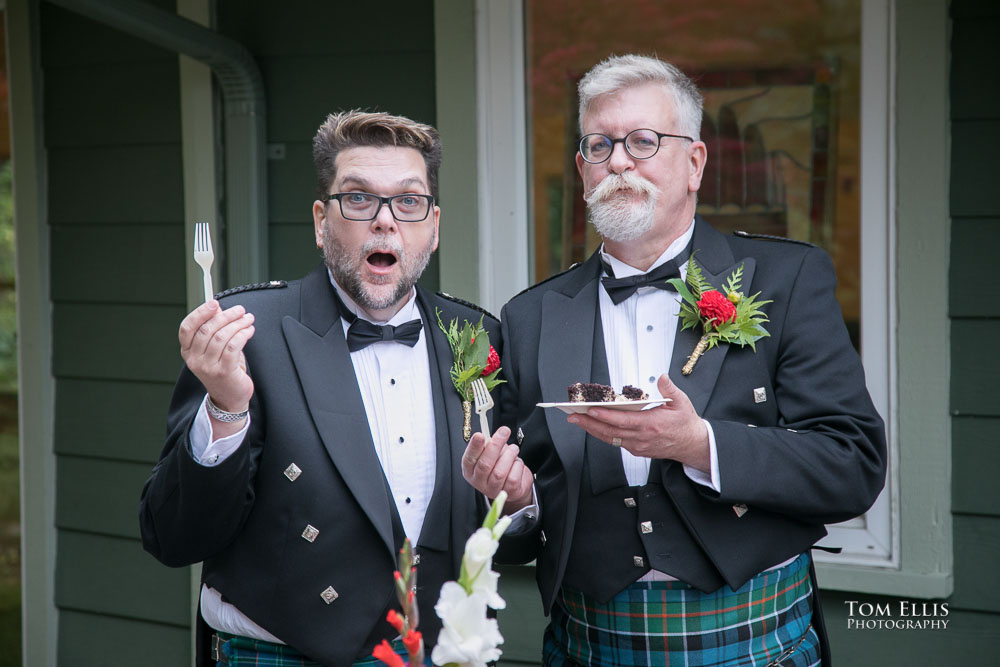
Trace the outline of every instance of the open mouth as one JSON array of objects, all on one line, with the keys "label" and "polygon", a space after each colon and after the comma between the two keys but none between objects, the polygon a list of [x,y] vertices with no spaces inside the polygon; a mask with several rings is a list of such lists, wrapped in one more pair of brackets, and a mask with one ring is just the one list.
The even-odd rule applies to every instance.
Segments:
[{"label": "open mouth", "polygon": [[376,251],[367,256],[366,261],[371,268],[377,272],[389,271],[393,265],[398,261],[394,253],[386,252],[380,252]]}]

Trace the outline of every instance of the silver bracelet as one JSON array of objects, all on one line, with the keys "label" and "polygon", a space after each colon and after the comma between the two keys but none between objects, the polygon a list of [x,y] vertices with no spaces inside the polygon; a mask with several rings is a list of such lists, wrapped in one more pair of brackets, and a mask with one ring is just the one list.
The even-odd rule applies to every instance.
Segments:
[{"label": "silver bracelet", "polygon": [[215,420],[226,423],[233,423],[238,422],[246,418],[249,412],[248,409],[238,413],[235,413],[222,410],[216,406],[208,395],[206,399],[206,407],[209,414]]}]

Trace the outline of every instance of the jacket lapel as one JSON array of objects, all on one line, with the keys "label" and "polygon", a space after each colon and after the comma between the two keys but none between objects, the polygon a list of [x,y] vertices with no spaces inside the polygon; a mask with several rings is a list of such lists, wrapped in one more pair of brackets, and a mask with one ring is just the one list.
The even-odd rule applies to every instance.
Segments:
[{"label": "jacket lapel", "polygon": [[[683,375],[681,370],[698,343],[702,334],[701,327],[680,331],[680,318],[671,359],[669,375],[674,384],[687,395],[698,414],[703,414],[714,388],[730,345],[723,343],[706,352],[698,361],[690,375]],[[742,284],[744,293],[749,293],[755,269],[755,260],[749,257],[737,262],[724,236],[697,216],[692,249],[707,281],[717,288],[721,286],[731,272],[743,264]]]},{"label": "jacket lapel", "polygon": [[473,495],[474,489],[462,478],[460,461],[464,451],[462,432],[464,418],[459,394],[454,388],[450,375],[453,359],[449,341],[438,325],[436,310],[440,308],[442,320],[446,325],[450,320],[448,303],[417,286],[417,299],[423,321],[430,365],[431,385],[434,398],[437,451],[435,486],[418,541],[420,546],[445,551],[449,548],[451,522],[449,516],[453,509],[465,508],[475,501]]},{"label": "jacket lapel", "polygon": [[[567,398],[567,387],[576,382],[588,380],[592,377],[592,364],[595,326],[598,321],[598,289],[600,273],[600,258],[596,252],[579,270],[572,281],[561,290],[549,290],[543,296],[538,368],[543,400],[547,402],[565,402]],[[575,500],[578,494],[579,476],[582,464],[586,431],[569,423],[562,411],[549,409],[544,414],[555,447],[567,471],[576,470],[577,474],[568,474],[568,482],[575,487],[570,489],[568,497]]]},{"label": "jacket lapel", "polygon": [[357,380],[347,346],[325,265],[303,278],[301,290],[301,321],[286,315],[282,322],[283,333],[299,378],[309,412],[326,449],[344,481],[355,497],[391,553],[395,552],[391,517],[396,508],[388,493],[384,475],[376,454]]},{"label": "jacket lapel", "polygon": [[[587,433],[585,437],[586,447],[586,459],[592,493],[596,495],[612,489],[628,485],[620,450]],[[598,384],[611,385],[610,375],[604,338],[603,322],[599,305],[595,313],[595,322],[590,381]]]}]

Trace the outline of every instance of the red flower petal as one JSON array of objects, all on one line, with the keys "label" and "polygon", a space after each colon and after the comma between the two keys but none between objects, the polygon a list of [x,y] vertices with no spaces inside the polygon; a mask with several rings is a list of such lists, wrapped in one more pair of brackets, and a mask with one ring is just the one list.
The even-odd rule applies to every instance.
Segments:
[{"label": "red flower petal", "polygon": [[736,307],[726,297],[716,290],[711,290],[702,293],[702,297],[697,303],[700,314],[707,319],[714,319],[713,324],[717,325],[729,322],[735,321],[737,314]]},{"label": "red flower petal", "polygon": [[500,367],[500,358],[494,347],[491,345],[489,349],[487,364],[482,373],[483,376],[488,376]]},{"label": "red flower petal", "polygon": [[404,621],[403,617],[398,614],[394,609],[389,609],[386,620],[398,631],[396,632],[402,632]]},{"label": "red flower petal", "polygon": [[417,654],[422,644],[422,634],[418,631],[412,631],[402,638],[402,640],[404,645],[411,656]]},{"label": "red flower petal", "polygon": [[381,643],[374,648],[372,655],[374,657],[390,667],[405,667],[405,663],[399,655],[395,653],[388,641],[383,639]]}]

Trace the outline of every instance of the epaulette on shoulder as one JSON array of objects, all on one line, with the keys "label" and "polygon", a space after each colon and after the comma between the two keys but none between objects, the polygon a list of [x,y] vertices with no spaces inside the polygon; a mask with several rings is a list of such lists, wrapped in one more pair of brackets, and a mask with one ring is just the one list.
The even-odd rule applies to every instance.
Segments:
[{"label": "epaulette on shoulder", "polygon": [[733,231],[733,235],[743,238],[790,242],[811,247],[817,247],[816,245],[810,242],[802,240],[766,234],[755,234],[740,230]]},{"label": "epaulette on shoulder", "polygon": [[229,296],[245,292],[258,290],[282,288],[287,287],[287,282],[283,280],[274,280],[270,281],[250,284],[248,284],[230,288],[214,295],[216,300]]},{"label": "epaulette on shoulder", "polygon": [[496,321],[499,321],[499,319],[482,307],[472,302],[456,297],[444,292],[439,291],[436,295],[453,302],[465,306],[479,312]]},{"label": "epaulette on shoulder", "polygon": [[579,267],[583,263],[579,262],[575,262],[567,268],[548,277],[534,284],[527,287],[513,297],[519,296],[561,276]]}]

